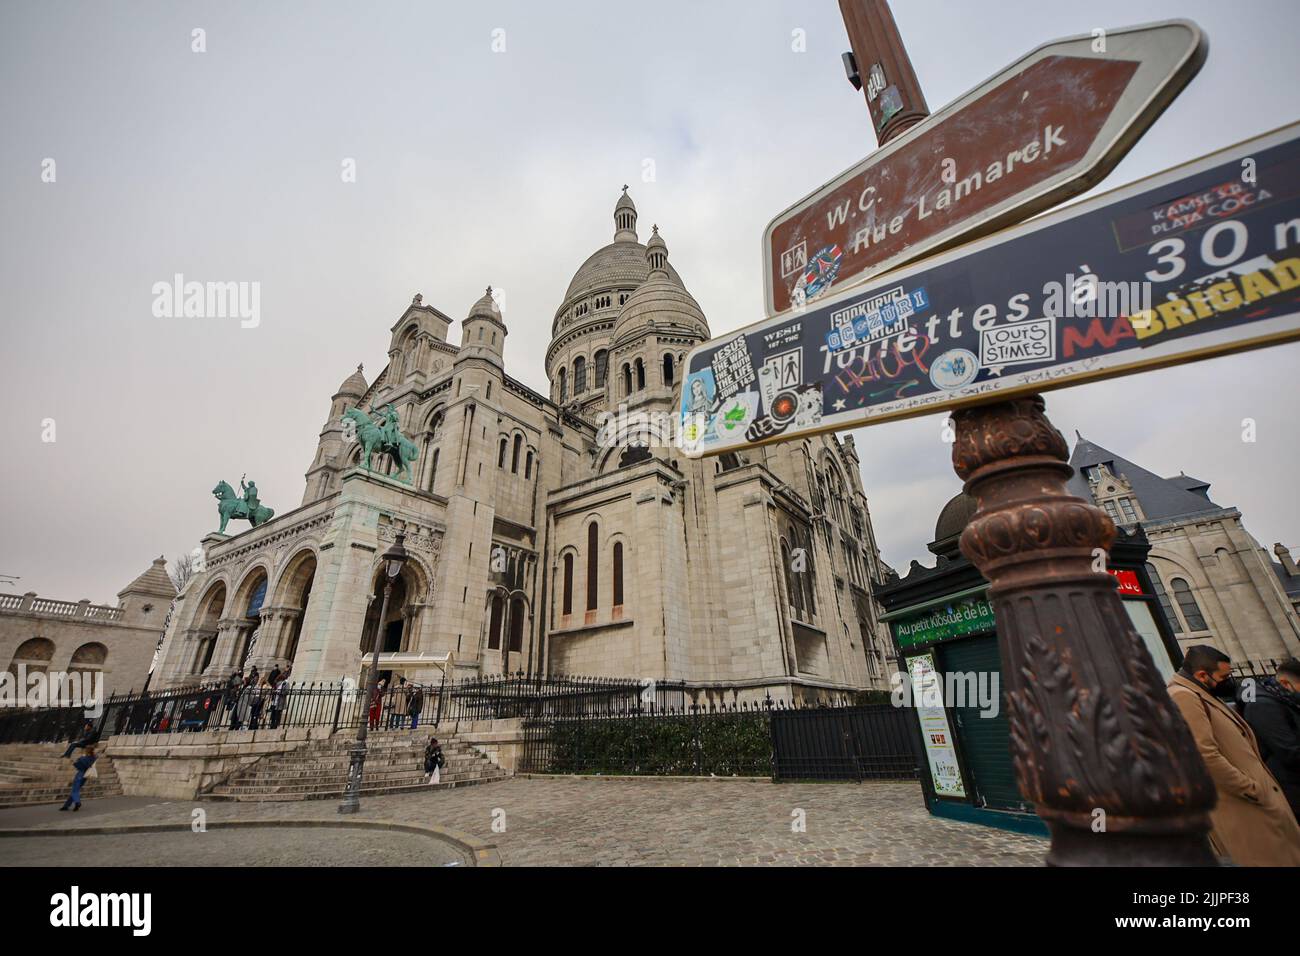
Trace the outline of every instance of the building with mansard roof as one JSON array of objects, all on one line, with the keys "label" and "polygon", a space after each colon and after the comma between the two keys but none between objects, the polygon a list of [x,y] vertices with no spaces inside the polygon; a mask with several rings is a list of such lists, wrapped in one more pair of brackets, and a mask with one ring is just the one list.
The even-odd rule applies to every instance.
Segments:
[{"label": "building with mansard roof", "polygon": [[[857,689],[885,686],[884,642],[870,583],[884,577],[853,441],[823,435],[701,461],[681,456],[659,427],[679,408],[683,359],[711,333],[703,309],[687,289],[656,226],[642,244],[636,208],[625,187],[615,206],[613,239],[581,263],[554,314],[545,365],[548,387],[540,392],[508,374],[509,322],[490,288],[464,314],[457,345],[448,340],[453,318],[417,296],[390,327],[388,365],[369,383],[360,367],[332,394],[299,508],[231,537],[211,535],[204,540],[206,567],[186,586],[168,632],[159,667],[167,685],[221,680],[236,668],[292,666],[295,681],[361,679],[375,641],[380,641],[382,670],[415,679],[517,672],[682,680],[708,689],[709,700],[843,696]],[[391,402],[418,452],[408,484],[376,461],[368,472],[345,411],[382,409]],[[383,621],[379,620],[380,556],[400,531],[410,554]]]},{"label": "building with mansard roof", "polygon": [[1289,552],[1279,544],[1273,549],[1282,561],[1276,563],[1246,529],[1239,509],[1218,504],[1209,497],[1210,483],[1184,474],[1164,478],[1080,436],[1069,461],[1077,471],[1069,485],[1071,492],[1102,507],[1121,529],[1141,524],[1151,544],[1147,570],[1172,629],[1181,645],[1213,644],[1235,660],[1278,660],[1300,655],[1300,622],[1295,607],[1300,595],[1300,578]]}]

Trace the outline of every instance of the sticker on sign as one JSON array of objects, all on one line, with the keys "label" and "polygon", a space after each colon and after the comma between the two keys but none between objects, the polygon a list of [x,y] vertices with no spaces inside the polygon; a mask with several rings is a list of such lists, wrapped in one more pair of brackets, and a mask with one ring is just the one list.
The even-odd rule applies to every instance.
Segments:
[{"label": "sticker on sign", "polygon": [[1117,376],[1300,338],[1300,127],[1297,123],[1158,175],[1047,215],[828,298],[797,315],[777,316],[697,347],[688,355],[678,443],[689,456],[699,457],[822,431],[850,428]]},{"label": "sticker on sign", "polygon": [[1094,186],[1122,157],[1199,69],[1207,53],[1204,35],[1193,22],[1178,20],[1107,31],[1103,45],[1092,35],[1057,40],[1041,46],[777,216],[764,234],[765,304],[768,316],[813,304],[822,297],[942,249],[1026,219]]}]

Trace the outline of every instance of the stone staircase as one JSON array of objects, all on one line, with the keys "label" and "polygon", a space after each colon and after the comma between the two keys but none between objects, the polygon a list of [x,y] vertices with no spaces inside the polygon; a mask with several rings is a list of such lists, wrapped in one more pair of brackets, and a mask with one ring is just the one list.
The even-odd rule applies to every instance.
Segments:
[{"label": "stone staircase", "polygon": [[[0,808],[52,803],[61,805],[68,795],[75,772],[70,759],[62,756],[66,743],[53,744],[0,744]],[[94,766],[98,776],[85,782],[82,789],[83,801],[123,794],[123,789],[106,748],[102,745],[96,747],[98,758]],[[75,751],[73,757],[81,757],[82,751]]]},{"label": "stone staircase", "polygon": [[[264,757],[203,794],[204,799],[234,801],[287,801],[342,798],[353,736],[341,733],[290,752]],[[361,794],[367,796],[466,786],[506,779],[511,776],[476,748],[447,734],[438,734],[446,762],[436,788],[424,782],[423,753],[428,740],[428,733],[403,731],[380,731],[369,734]]]}]

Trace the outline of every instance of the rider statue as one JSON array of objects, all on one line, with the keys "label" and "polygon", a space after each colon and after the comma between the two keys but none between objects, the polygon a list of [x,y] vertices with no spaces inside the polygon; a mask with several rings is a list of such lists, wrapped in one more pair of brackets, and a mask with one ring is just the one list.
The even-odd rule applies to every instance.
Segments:
[{"label": "rider statue", "polygon": [[[383,423],[376,422],[381,431],[383,446],[396,447],[400,444],[401,434],[398,415],[393,404],[388,402],[382,413],[383,417]],[[371,414],[376,414],[372,405]]]},{"label": "rider statue", "polygon": [[245,476],[241,476],[241,489],[243,496],[250,518],[256,514],[259,505],[258,490],[254,481],[248,481],[246,485],[244,479]]}]

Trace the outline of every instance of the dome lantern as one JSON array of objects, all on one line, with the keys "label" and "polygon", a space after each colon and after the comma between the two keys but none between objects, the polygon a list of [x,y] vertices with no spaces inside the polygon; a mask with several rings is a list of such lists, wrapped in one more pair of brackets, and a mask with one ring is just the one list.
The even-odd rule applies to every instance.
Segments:
[{"label": "dome lantern", "polygon": [[636,230],[637,210],[627,191],[629,187],[625,183],[621,197],[617,201],[614,213],[615,229],[614,242],[637,242],[638,238]]}]

